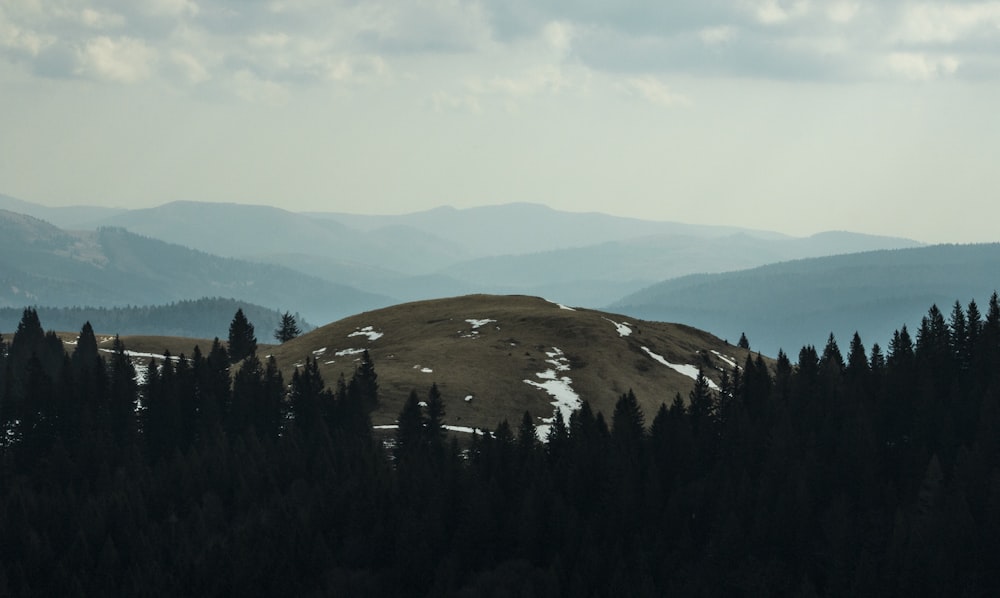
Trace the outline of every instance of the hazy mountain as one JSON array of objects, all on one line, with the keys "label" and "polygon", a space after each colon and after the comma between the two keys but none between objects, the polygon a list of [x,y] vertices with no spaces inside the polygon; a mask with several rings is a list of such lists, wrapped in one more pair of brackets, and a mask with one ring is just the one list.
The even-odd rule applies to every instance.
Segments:
[{"label": "hazy mountain", "polygon": [[426,273],[465,257],[464,249],[421,231],[399,226],[371,232],[361,231],[330,219],[314,218],[269,206],[178,201],[153,208],[132,210],[103,220],[101,224],[124,227],[133,232],[223,256],[264,259],[271,255],[300,254],[320,257],[339,263],[372,266],[403,272]]},{"label": "hazy mountain", "polygon": [[283,267],[217,256],[137,235],[120,228],[104,228],[91,232],[68,232],[29,216],[0,211],[0,306],[42,305],[55,307],[149,305],[208,296],[234,297],[274,309],[298,311],[311,321],[324,322],[366,309],[393,303],[391,299],[313,277]]},{"label": "hazy mountain", "polygon": [[469,261],[444,269],[442,273],[489,292],[536,294],[582,305],[605,305],[626,294],[663,280],[695,273],[710,273],[736,270],[792,259],[879,249],[918,246],[917,242],[905,239],[836,232],[824,233],[804,238],[762,238],[741,232],[723,236],[701,237],[686,235],[658,235],[535,254],[487,257]]},{"label": "hazy mountain", "polygon": [[893,331],[905,324],[914,332],[929,305],[936,303],[948,315],[956,298],[964,305],[974,298],[983,310],[990,294],[1000,286],[1000,244],[940,245],[919,248],[868,252],[785,262],[737,272],[688,276],[662,282],[613,303],[609,309],[648,319],[683,322],[732,340],[745,331],[753,348],[774,356],[779,347],[793,353],[806,344],[823,345],[832,331],[844,348],[857,329],[868,347],[876,342],[885,348]]},{"label": "hazy mountain", "polygon": [[[124,227],[133,232],[218,255],[286,266],[306,275],[404,301],[451,296],[475,292],[532,294],[579,305],[599,306],[663,280],[690,274],[732,271],[784,260],[879,249],[918,246],[916,241],[843,232],[827,232],[800,239],[766,231],[639,220],[594,213],[563,212],[539,205],[519,203],[466,209],[442,208],[395,216],[373,216],[330,213],[301,214],[267,206],[176,201],[154,208],[131,210],[102,219],[104,225]],[[378,301],[358,308],[371,308],[386,304]]]},{"label": "hazy mountain", "polygon": [[511,203],[499,205],[460,209],[445,207],[402,215],[367,215],[313,212],[308,214],[317,218],[330,219],[360,230],[373,231],[392,226],[403,226],[423,231],[464,247],[475,257],[494,255],[520,254],[586,246],[652,235],[685,235],[707,238],[743,233],[767,239],[786,238],[779,233],[722,226],[708,226],[620,217],[601,213],[582,213],[559,211],[540,204]]},{"label": "hazy mountain", "polygon": [[93,228],[96,222],[128,211],[121,208],[111,208],[95,206],[83,206],[49,207],[17,199],[0,193],[0,209],[31,216],[45,221],[62,228],[71,229],[86,229]]},{"label": "hazy mountain", "polygon": [[402,304],[349,317],[322,327],[270,350],[287,374],[308,357],[317,359],[323,378],[332,385],[343,373],[349,380],[362,350],[368,349],[379,374],[380,405],[372,417],[375,425],[394,423],[411,389],[423,394],[435,382],[448,405],[446,425],[493,428],[500,420],[518,421],[526,409],[540,422],[553,415],[556,403],[566,404],[576,397],[588,400],[595,410],[610,414],[619,395],[633,388],[646,413],[655,413],[661,402],[671,402],[676,392],[688,397],[699,365],[716,384],[720,380],[721,370],[745,359],[747,352],[688,326],[642,321],[623,316],[586,309],[573,310],[535,297],[476,295]]}]

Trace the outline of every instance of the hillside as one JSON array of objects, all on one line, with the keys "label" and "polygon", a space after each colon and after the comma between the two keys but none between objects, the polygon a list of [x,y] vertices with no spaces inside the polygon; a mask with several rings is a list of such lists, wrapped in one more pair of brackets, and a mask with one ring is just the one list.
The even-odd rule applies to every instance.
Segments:
[{"label": "hillside", "polygon": [[689,276],[665,281],[612,303],[608,309],[647,319],[681,321],[733,340],[745,331],[754,349],[774,356],[779,348],[795,353],[803,344],[823,345],[831,331],[845,345],[857,329],[868,346],[876,342],[885,347],[893,331],[905,324],[913,331],[930,305],[936,303],[947,315],[956,297],[961,297],[963,305],[973,299],[984,306],[991,293],[1000,286],[1000,244],[946,245],[798,260],[729,273]]},{"label": "hillside", "polygon": [[706,375],[716,382],[730,362],[744,362],[747,353],[709,334],[686,326],[643,321],[593,310],[571,309],[536,297],[473,295],[410,303],[355,315],[322,327],[273,349],[273,354],[288,376],[295,365],[315,356],[327,384],[334,385],[341,374],[351,377],[362,350],[368,349],[379,376],[382,403],[372,419],[376,425],[392,424],[411,389],[424,396],[433,382],[439,386],[447,408],[447,425],[466,427],[494,427],[501,419],[517,422],[526,409],[541,423],[552,416],[557,402],[567,410],[581,397],[609,416],[618,397],[633,388],[646,414],[654,414],[662,401],[669,404],[677,392],[687,398],[699,365],[704,366]]}]

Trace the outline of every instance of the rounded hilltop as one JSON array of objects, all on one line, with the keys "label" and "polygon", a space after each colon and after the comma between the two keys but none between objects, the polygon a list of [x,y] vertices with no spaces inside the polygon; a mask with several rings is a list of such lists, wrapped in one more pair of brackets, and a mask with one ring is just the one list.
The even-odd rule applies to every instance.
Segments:
[{"label": "rounded hilltop", "polygon": [[744,362],[748,352],[703,331],[679,324],[645,321],[591,309],[573,308],[530,296],[472,295],[407,303],[350,316],[270,349],[288,379],[295,368],[314,358],[328,386],[334,386],[341,375],[349,379],[367,349],[377,371],[381,403],[371,417],[375,425],[393,424],[411,390],[424,397],[433,383],[441,391],[447,412],[446,423],[453,426],[491,429],[504,419],[516,423],[527,410],[541,426],[559,409],[567,413],[583,399],[610,418],[617,397],[633,389],[649,422],[662,402],[669,404],[678,392],[686,399],[700,367],[713,386],[721,380],[722,372]]}]

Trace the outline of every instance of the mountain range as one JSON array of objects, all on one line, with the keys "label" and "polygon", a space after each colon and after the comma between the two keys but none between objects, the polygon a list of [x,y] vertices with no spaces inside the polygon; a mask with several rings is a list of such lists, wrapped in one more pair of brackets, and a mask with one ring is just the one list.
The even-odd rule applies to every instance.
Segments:
[{"label": "mountain range", "polygon": [[[804,343],[822,344],[831,331],[844,340],[857,328],[870,342],[884,343],[893,329],[905,323],[915,327],[928,304],[976,298],[984,302],[997,283],[990,281],[994,246],[924,246],[919,241],[835,231],[797,238],[771,231],[650,221],[592,213],[561,212],[541,205],[519,203],[464,209],[445,207],[402,215],[363,215],[328,212],[298,213],[268,206],[177,201],[151,208],[129,210],[94,207],[50,208],[0,195],[0,249],[0,305],[93,306],[155,305],[204,297],[230,297],[274,310],[291,310],[318,324],[398,303],[478,293],[536,295],[568,305],[608,309],[636,317],[684,322],[732,340],[745,331],[755,348],[773,356],[780,347],[792,352]],[[983,267],[973,267],[972,254],[983,260]]]}]

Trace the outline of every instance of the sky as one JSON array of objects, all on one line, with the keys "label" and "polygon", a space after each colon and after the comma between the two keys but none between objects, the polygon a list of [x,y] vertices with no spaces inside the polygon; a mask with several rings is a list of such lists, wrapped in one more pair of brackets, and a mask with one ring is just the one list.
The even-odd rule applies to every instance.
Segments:
[{"label": "sky", "polygon": [[184,200],[270,204],[293,210],[392,214],[435,208],[535,201],[560,209],[694,223],[736,225],[802,235],[837,229],[908,237],[927,242],[999,242],[1000,204],[1000,2],[937,2],[820,0],[621,0],[385,0],[1,0],[0,5],[0,193],[51,206],[87,204],[134,208]]}]

